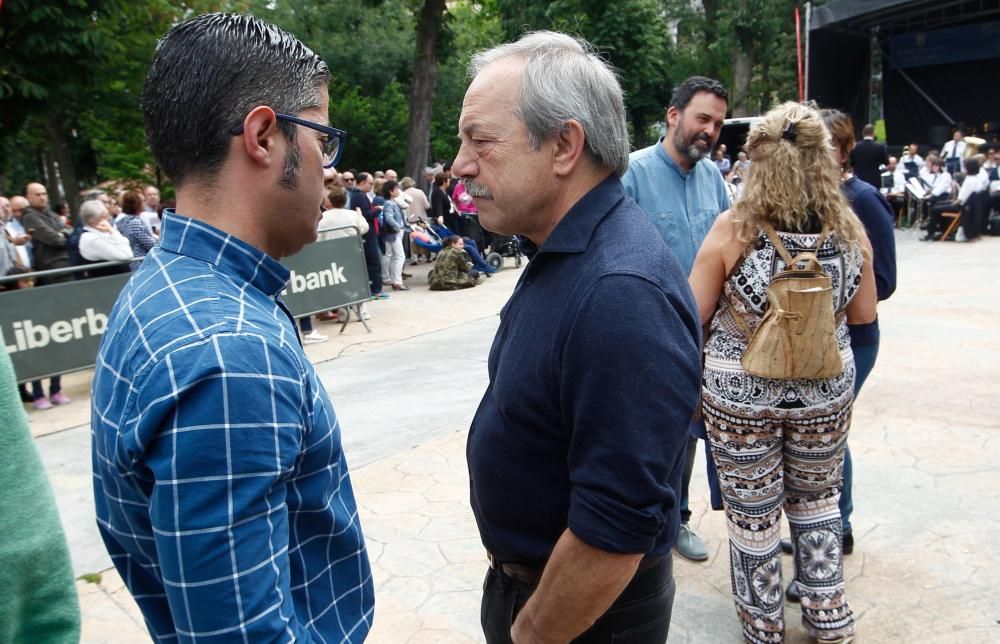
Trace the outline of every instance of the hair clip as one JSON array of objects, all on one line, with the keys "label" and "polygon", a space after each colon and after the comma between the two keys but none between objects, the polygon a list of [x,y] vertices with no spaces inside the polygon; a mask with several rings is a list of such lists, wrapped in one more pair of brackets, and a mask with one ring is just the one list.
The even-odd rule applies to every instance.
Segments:
[{"label": "hair clip", "polygon": [[789,122],[782,134],[781,138],[789,141],[794,144],[796,142],[797,134],[796,130],[797,122]]}]

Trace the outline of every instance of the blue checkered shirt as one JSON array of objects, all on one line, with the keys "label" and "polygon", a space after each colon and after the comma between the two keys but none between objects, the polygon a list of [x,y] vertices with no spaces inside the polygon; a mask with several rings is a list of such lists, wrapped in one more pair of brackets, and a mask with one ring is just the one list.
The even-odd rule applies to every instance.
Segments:
[{"label": "blue checkered shirt", "polygon": [[335,413],[328,396],[301,347],[291,316],[278,297],[289,277],[289,270],[257,249],[202,222],[167,213],[160,245],[152,250],[122,292],[112,312],[97,359],[92,398],[92,453],[98,526],[114,563],[142,611],[150,632],[157,642],[362,642],[369,631],[374,613],[373,581]]}]

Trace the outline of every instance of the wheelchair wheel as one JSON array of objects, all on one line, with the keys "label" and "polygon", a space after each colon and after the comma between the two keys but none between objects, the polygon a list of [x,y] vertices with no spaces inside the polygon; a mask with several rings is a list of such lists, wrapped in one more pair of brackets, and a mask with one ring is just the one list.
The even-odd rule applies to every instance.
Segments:
[{"label": "wheelchair wheel", "polygon": [[503,267],[503,256],[496,252],[490,252],[485,258],[485,262],[497,271],[501,270]]},{"label": "wheelchair wheel", "polygon": [[522,264],[523,254],[518,249],[514,255],[514,259],[515,267],[520,268]]}]

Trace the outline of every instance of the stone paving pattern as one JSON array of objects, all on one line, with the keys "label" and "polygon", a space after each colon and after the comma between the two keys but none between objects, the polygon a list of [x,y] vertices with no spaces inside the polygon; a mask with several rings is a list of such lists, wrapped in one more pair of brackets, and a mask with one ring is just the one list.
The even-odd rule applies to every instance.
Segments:
[{"label": "stone paving pattern", "polygon": [[[878,362],[857,403],[850,437],[855,467],[855,552],[845,559],[848,596],[857,616],[860,642],[1000,642],[1000,556],[994,544],[1000,529],[1000,472],[992,458],[1000,452],[1000,398],[994,390],[1000,374],[1000,238],[968,243],[918,244],[915,231],[898,231],[899,285],[896,295],[880,307],[882,343]],[[482,642],[478,621],[480,590],[486,562],[469,506],[463,425],[451,421],[442,434],[354,469],[353,478],[376,581],[376,616],[369,642],[392,644]],[[415,290],[372,305],[374,334],[368,335],[355,323],[343,337],[307,349],[314,363],[366,350],[387,363],[413,339],[441,329],[464,327],[495,315],[512,288],[518,271],[507,269],[481,288],[446,294],[425,292],[424,266],[411,282]],[[700,452],[691,491],[692,523],[709,547],[711,558],[701,565],[674,558],[678,589],[674,608],[670,642],[739,642],[740,634],[731,599],[724,516],[708,509],[703,457]],[[84,618],[83,642],[149,642],[137,609],[113,569],[104,572],[100,584],[78,582]],[[30,414],[44,454],[46,442],[60,439],[57,432],[86,422],[87,372],[67,377],[77,401],[66,409]],[[787,642],[807,642],[795,604],[786,607]],[[482,373],[468,380],[475,386],[484,381],[486,340],[472,356]],[[372,391],[372,409],[391,406],[391,394]],[[421,387],[422,376],[409,374],[410,386]],[[321,332],[336,335],[333,325],[320,324]],[[465,428],[476,406],[464,408]],[[420,370],[430,374],[436,369],[431,359]],[[57,485],[64,522],[67,516]]]}]

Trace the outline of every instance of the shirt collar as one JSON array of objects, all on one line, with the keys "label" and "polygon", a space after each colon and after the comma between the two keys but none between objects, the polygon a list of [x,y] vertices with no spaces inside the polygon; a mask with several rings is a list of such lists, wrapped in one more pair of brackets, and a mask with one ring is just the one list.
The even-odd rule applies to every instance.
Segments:
[{"label": "shirt collar", "polygon": [[681,178],[685,178],[697,168],[700,161],[693,164],[690,170],[685,170],[668,154],[663,145],[664,136],[659,138],[655,152],[656,156],[669,168],[678,174]]},{"label": "shirt collar", "polygon": [[585,251],[595,230],[601,221],[625,196],[624,188],[616,175],[612,174],[593,188],[572,207],[555,227],[538,252],[550,252],[573,253]]},{"label": "shirt collar", "polygon": [[271,297],[277,296],[285,288],[291,272],[276,260],[247,243],[204,222],[179,215],[172,209],[165,209],[163,219],[160,247],[164,250],[204,261],[216,267],[226,274],[246,282]]}]

